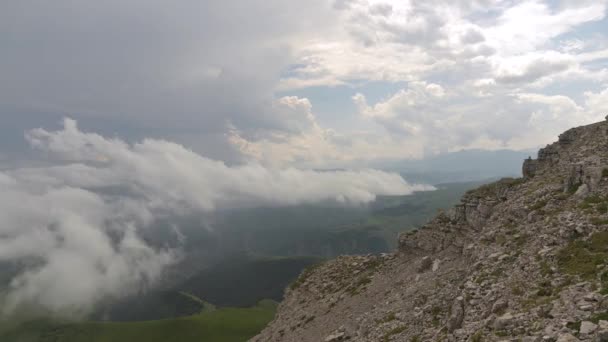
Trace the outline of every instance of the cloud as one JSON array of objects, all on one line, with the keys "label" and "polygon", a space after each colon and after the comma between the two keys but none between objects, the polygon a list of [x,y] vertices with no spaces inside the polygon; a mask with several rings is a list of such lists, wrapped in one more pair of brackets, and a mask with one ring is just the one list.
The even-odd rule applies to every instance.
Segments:
[{"label": "cloud", "polygon": [[[439,85],[422,82],[412,82],[408,86],[384,100],[372,105],[368,104],[365,96],[358,94],[353,99],[361,115],[381,125],[403,145],[421,146],[429,153],[440,151],[451,151],[467,148],[497,149],[501,148],[520,149],[539,146],[551,142],[561,132],[576,125],[595,122],[603,119],[598,110],[606,91],[586,94],[585,104],[577,104],[572,98],[562,95],[547,95],[536,93],[506,93],[499,88],[495,88],[496,94],[477,95],[468,87],[457,89],[445,89]],[[488,86],[492,88],[495,84],[487,80],[476,85],[480,87]]]},{"label": "cloud", "polygon": [[224,135],[232,125],[255,136],[260,131],[278,130],[285,126],[280,117],[270,117],[273,92],[283,70],[293,62],[293,46],[317,33],[331,19],[325,0],[313,0],[303,3],[269,0],[238,1],[234,0],[206,1],[187,0],[169,5],[160,1],[128,1],[110,0],[88,4],[66,0],[48,1],[35,0],[26,2],[4,0],[0,6],[0,44],[6,47],[0,62],[0,115],[4,120],[3,127],[24,126],[23,121],[42,122],[43,118],[70,115],[91,126],[109,126],[105,132],[113,134],[117,131],[127,137],[162,136],[186,144],[200,152],[230,161],[238,161],[238,155],[228,149]]},{"label": "cloud", "polygon": [[542,78],[548,76],[565,71],[574,66],[575,62],[571,56],[550,53],[534,56],[525,56],[517,58],[512,58],[507,61],[503,60],[496,65],[496,81],[504,83],[525,83],[529,84]]},{"label": "cloud", "polygon": [[[408,184],[399,175],[373,170],[323,172],[291,168],[279,169],[250,164],[229,167],[222,162],[206,158],[178,144],[162,140],[147,139],[131,145],[117,138],[106,138],[98,134],[82,132],[73,120],[65,119],[63,129],[56,131],[36,129],[27,132],[26,137],[32,147],[46,153],[55,166],[10,169],[0,172],[0,262],[20,262],[23,268],[11,281],[3,306],[4,314],[24,305],[37,305],[54,312],[76,315],[85,313],[98,301],[155,286],[165,267],[179,259],[179,250],[147,244],[141,236],[146,228],[157,219],[190,213],[202,215],[218,209],[265,206],[286,206],[307,203],[335,202],[344,205],[361,205],[374,200],[377,195],[405,195],[417,191],[433,190],[430,186]],[[301,99],[287,98],[281,104],[294,107],[296,113],[304,114],[308,104]]]},{"label": "cloud", "polygon": [[[41,122],[49,125],[65,115],[74,115],[81,125],[109,136],[118,135],[131,142],[152,136],[174,141],[208,157],[236,166],[254,156],[266,165],[306,164],[322,166],[336,160],[363,160],[380,156],[415,156],[432,137],[411,141],[412,132],[424,126],[423,133],[439,132],[427,129],[465,117],[464,130],[440,130],[456,146],[510,144],[508,139],[494,129],[482,130],[486,136],[479,137],[477,128],[492,122],[508,122],[512,128],[532,117],[532,103],[516,99],[522,94],[563,95],[582,103],[585,91],[597,91],[608,82],[606,22],[607,1],[552,2],[544,0],[506,1],[494,0],[464,1],[338,0],[284,1],[188,0],[169,6],[160,1],[106,1],[88,4],[66,0],[34,1],[5,1],[0,4],[0,43],[5,47],[0,64],[0,114],[4,120],[0,128],[0,141],[9,157],[22,156],[14,134]],[[347,103],[358,92],[368,99],[385,96],[379,104],[396,94],[395,89],[413,83],[440,84],[450,101],[450,109],[468,112],[448,113],[425,103],[419,105],[430,117],[382,123],[381,116],[397,111],[388,108],[380,116],[380,106],[364,123]],[[577,125],[588,121],[583,110],[573,122]],[[307,114],[313,105],[320,109],[317,119]],[[330,96],[310,95],[323,91]]]}]

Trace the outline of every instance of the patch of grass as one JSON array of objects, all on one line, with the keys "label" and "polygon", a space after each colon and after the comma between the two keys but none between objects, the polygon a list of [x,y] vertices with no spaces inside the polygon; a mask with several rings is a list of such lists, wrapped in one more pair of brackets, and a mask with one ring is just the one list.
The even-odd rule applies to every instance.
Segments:
[{"label": "patch of grass", "polygon": [[508,333],[505,331],[496,331],[494,334],[499,337],[504,337],[508,336]]},{"label": "patch of grass", "polygon": [[582,321],[577,321],[575,322],[568,322],[566,325],[566,327],[574,331],[578,332],[580,330],[581,322]]},{"label": "patch of grass", "polygon": [[596,207],[597,212],[600,214],[604,214],[608,213],[608,203],[605,202],[600,204]]},{"label": "patch of grass", "polygon": [[604,295],[608,294],[608,271],[604,271],[600,276],[601,288],[599,292],[600,292],[600,294]]},{"label": "patch of grass", "polygon": [[580,183],[576,184],[574,184],[570,185],[567,189],[567,193],[569,194],[573,194],[577,192],[579,188],[582,184]]},{"label": "patch of grass", "polygon": [[549,296],[544,297],[540,296],[542,297],[534,297],[526,299],[522,302],[523,309],[530,310],[533,308],[551,303],[555,298],[553,295],[553,297]]},{"label": "patch of grass", "polygon": [[604,168],[602,171],[602,178],[608,178],[608,168]]},{"label": "patch of grass", "polygon": [[381,324],[390,322],[394,320],[396,320],[396,314],[393,312],[389,312],[385,317],[381,319],[377,319],[376,322],[377,324]]},{"label": "patch of grass", "polygon": [[515,284],[511,287],[511,291],[513,295],[518,296],[522,296],[525,292],[520,284]]},{"label": "patch of grass", "polygon": [[507,239],[505,235],[503,234],[497,234],[495,238],[495,242],[500,245],[504,245],[506,243]]},{"label": "patch of grass", "polygon": [[532,210],[538,210],[543,208],[547,205],[548,201],[544,200],[537,202],[529,208]]},{"label": "patch of grass", "polygon": [[382,340],[384,342],[388,342],[392,336],[397,335],[407,330],[407,326],[403,325],[392,329],[387,332],[383,335]]},{"label": "patch of grass", "polygon": [[608,259],[608,232],[595,233],[588,241],[575,240],[558,252],[557,257],[558,266],[564,273],[572,275],[577,275],[586,280],[590,280],[596,277],[597,273],[597,265],[605,264]]},{"label": "patch of grass", "polygon": [[604,225],[608,225],[608,219],[603,219],[598,217],[594,217],[590,219],[590,222],[595,225],[598,226]]},{"label": "patch of grass", "polygon": [[346,291],[352,296],[354,296],[360,293],[361,289],[363,288],[372,281],[370,277],[368,276],[364,276],[360,278],[355,282],[355,283],[348,287]]},{"label": "patch of grass", "polygon": [[608,232],[600,232],[593,234],[588,242],[590,250],[597,253],[607,253],[608,251]]},{"label": "patch of grass", "polygon": [[592,315],[589,320],[594,323],[596,324],[601,320],[608,320],[608,311],[606,312],[600,313]]},{"label": "patch of grass", "polygon": [[473,336],[472,334],[470,341],[473,342],[482,342],[483,340],[483,336],[482,331],[477,331]]},{"label": "patch of grass", "polygon": [[541,275],[546,276],[554,274],[550,266],[547,262],[546,260],[542,260],[539,265],[540,267],[540,269]]},{"label": "patch of grass", "polygon": [[584,203],[592,204],[596,204],[604,202],[604,199],[601,197],[597,195],[593,195],[584,199]]}]

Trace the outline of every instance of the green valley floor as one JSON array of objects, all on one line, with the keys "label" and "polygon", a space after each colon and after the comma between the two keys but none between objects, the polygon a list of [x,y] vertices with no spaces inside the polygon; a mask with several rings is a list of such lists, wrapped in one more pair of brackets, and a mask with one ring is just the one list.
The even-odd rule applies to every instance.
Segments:
[{"label": "green valley floor", "polygon": [[164,320],[136,322],[53,322],[46,320],[38,320],[11,326],[7,323],[0,327],[0,341],[7,342],[150,342],[165,342],[172,341],[187,342],[191,341],[202,342],[240,342],[248,340],[264,328],[273,319],[276,309],[276,303],[271,301],[262,301],[257,306],[249,308],[224,308],[206,312],[191,316]]}]

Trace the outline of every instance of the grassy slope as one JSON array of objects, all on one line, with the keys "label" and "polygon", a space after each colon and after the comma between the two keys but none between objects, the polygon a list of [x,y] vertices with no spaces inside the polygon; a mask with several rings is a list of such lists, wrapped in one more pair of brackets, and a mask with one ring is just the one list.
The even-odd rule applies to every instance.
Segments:
[{"label": "grassy slope", "polygon": [[265,301],[255,307],[249,308],[224,308],[192,316],[165,320],[122,323],[106,322],[58,323],[42,320],[34,321],[22,324],[17,327],[0,330],[0,341],[7,342],[148,342],[180,341],[215,342],[240,342],[245,341],[259,332],[273,318],[276,308],[276,304]]}]

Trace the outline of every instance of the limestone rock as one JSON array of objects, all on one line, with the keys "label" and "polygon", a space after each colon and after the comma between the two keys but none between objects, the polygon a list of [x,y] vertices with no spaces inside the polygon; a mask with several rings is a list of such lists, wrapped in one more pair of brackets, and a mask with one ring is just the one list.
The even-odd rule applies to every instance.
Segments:
[{"label": "limestone rock", "polygon": [[559,339],[558,337],[557,342],[576,342],[580,340],[571,334],[567,333],[559,336]]},{"label": "limestone rock", "polygon": [[[598,313],[608,311],[608,297],[598,293],[599,279],[585,280],[559,260],[585,255],[581,248],[588,248],[596,235],[608,232],[608,176],[608,120],[591,125],[574,128],[561,135],[558,141],[540,150],[537,158],[524,161],[522,179],[507,178],[467,192],[458,204],[417,229],[399,235],[398,251],[384,255],[340,256],[305,274],[287,289],[273,322],[251,341],[257,342],[298,342],[471,341],[518,341],[535,342],[608,341],[608,322],[591,323]],[[594,250],[595,257],[592,265],[584,265],[586,270],[595,270],[598,276],[608,271],[608,256]],[[587,262],[583,259],[571,260],[574,265]]]},{"label": "limestone rock", "polygon": [[459,296],[454,301],[452,305],[449,318],[447,327],[449,332],[452,332],[457,329],[461,327],[464,316],[464,298]]},{"label": "limestone rock", "polygon": [[579,331],[581,335],[589,335],[595,332],[598,326],[595,324],[591,322],[587,321],[583,321],[581,324],[580,329]]}]

